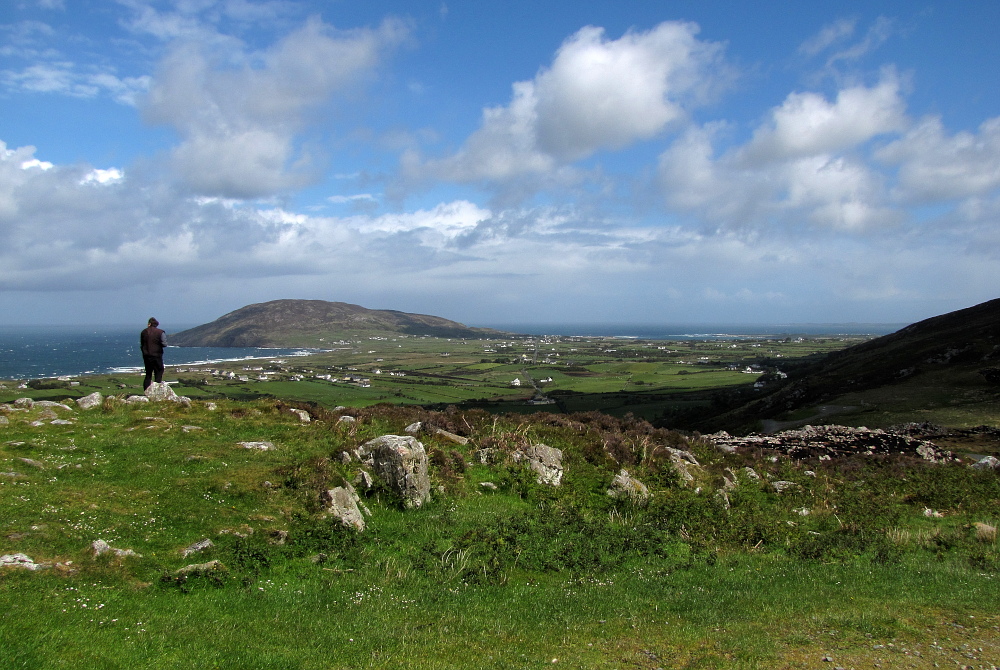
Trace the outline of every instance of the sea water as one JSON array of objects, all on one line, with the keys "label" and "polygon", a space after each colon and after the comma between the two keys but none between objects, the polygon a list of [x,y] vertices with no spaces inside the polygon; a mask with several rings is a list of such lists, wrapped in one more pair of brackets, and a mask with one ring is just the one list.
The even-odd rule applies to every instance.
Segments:
[{"label": "sea water", "polygon": [[[59,326],[0,326],[0,379],[33,379],[90,374],[133,374],[143,369],[143,361],[139,345],[139,334],[142,328]],[[212,347],[168,347],[164,353],[164,361],[168,366],[177,365],[303,355],[317,351],[298,348]]]}]

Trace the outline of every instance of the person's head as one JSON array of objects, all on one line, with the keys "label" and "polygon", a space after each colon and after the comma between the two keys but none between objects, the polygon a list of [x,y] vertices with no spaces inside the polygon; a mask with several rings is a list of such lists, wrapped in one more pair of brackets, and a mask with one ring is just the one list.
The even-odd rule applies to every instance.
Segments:
[{"label": "person's head", "polygon": [[157,319],[153,317],[151,317],[148,321],[148,325],[154,327],[158,327],[159,323]]}]

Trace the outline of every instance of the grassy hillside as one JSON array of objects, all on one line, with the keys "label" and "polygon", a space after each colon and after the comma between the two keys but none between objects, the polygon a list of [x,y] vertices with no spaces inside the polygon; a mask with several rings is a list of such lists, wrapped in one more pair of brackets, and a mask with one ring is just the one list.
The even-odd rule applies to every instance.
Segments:
[{"label": "grassy hillside", "polygon": [[732,395],[710,416],[697,417],[702,429],[759,430],[761,420],[827,422],[885,426],[907,421],[931,421],[954,427],[1000,423],[1000,299],[919,322],[893,333],[812,359],[802,359],[784,366],[789,375],[787,382],[772,387],[767,393]]},{"label": "grassy hillside", "polygon": [[[723,453],[694,437],[596,413],[512,415],[383,406],[336,411],[277,401],[129,405],[109,400],[94,410],[41,407],[0,413],[8,421],[0,426],[0,554],[23,553],[46,569],[0,568],[0,607],[16,615],[0,618],[1,667],[167,668],[172,667],[431,668],[474,667],[818,667],[826,656],[842,667],[922,667],[1000,664],[1000,555],[995,537],[1000,477],[959,464],[934,466],[912,456],[801,461],[762,452]],[[395,495],[379,482],[363,499],[371,514],[362,533],[349,531],[323,513],[319,492],[355,478],[362,465],[341,455],[382,434],[397,434],[418,419],[431,462],[433,500],[421,509],[404,511]],[[543,486],[513,454],[536,442],[564,450],[565,475],[559,488]],[[605,493],[622,467],[650,487],[653,496],[645,503],[613,499]],[[691,452],[690,481],[672,464],[671,448]],[[186,577],[177,572],[186,565],[217,560],[223,567]],[[95,539],[141,555],[93,554]],[[240,448],[243,441],[271,441],[272,452]],[[205,538],[214,546],[185,557],[182,551]],[[434,431],[438,427],[469,439],[464,446]],[[493,448],[495,461],[482,465],[477,451]],[[294,408],[308,409],[313,421],[302,423]],[[777,480],[795,484],[778,494]]]}]

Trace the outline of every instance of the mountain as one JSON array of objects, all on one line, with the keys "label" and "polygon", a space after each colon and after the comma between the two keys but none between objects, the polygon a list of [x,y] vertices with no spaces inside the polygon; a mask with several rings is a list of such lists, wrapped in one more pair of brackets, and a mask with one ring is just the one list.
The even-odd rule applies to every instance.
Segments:
[{"label": "mountain", "polygon": [[797,410],[802,417],[805,409],[823,404],[859,405],[845,410],[864,408],[870,419],[875,410],[914,414],[912,420],[932,420],[931,413],[943,418],[946,410],[953,416],[965,407],[995,407],[1000,397],[1000,298],[974,306],[921,321],[895,332],[796,366],[779,361],[767,362],[788,372],[788,380],[748,403],[730,409],[704,424],[704,428],[746,428],[759,420],[791,418]]},{"label": "mountain", "polygon": [[347,303],[316,300],[301,300],[287,299],[249,305],[229,313],[209,323],[171,335],[170,344],[180,346],[249,347],[324,347],[328,343],[342,338],[372,335],[405,335],[476,339],[503,336],[507,333],[490,329],[474,328],[436,316],[413,314],[392,310],[374,310]]}]

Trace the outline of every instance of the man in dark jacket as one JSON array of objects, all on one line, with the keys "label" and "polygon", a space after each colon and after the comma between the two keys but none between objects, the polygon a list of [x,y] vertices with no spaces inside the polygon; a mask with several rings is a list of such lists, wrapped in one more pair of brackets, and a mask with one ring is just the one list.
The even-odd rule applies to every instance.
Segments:
[{"label": "man in dark jacket", "polygon": [[157,383],[161,383],[164,371],[163,352],[166,345],[165,332],[158,328],[159,322],[154,318],[149,318],[148,327],[140,332],[140,345],[145,368],[145,376],[143,386],[144,390],[150,386],[154,378]]}]

